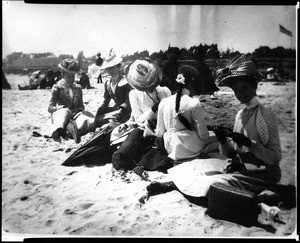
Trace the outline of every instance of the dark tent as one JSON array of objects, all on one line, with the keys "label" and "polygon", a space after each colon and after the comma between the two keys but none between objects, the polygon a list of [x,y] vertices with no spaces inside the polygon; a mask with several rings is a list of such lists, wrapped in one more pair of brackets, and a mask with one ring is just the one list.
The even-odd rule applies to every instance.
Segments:
[{"label": "dark tent", "polygon": [[2,89],[11,89],[11,87],[7,80],[3,71],[2,69]]}]

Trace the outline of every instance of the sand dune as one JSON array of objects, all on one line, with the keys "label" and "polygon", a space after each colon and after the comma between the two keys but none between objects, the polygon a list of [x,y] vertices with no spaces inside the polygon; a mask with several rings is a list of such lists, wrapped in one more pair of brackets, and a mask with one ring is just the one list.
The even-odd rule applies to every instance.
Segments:
[{"label": "sand dune", "polygon": [[[64,140],[60,143],[55,142],[51,139],[42,136],[46,135],[50,136],[50,118],[47,108],[50,97],[50,90],[19,91],[16,86],[23,83],[27,80],[27,76],[7,75],[8,82],[12,85],[12,90],[2,90],[2,239],[6,240],[14,237],[89,236],[99,237],[104,236],[125,236],[216,237],[295,237],[296,213],[296,208],[283,209],[280,216],[282,223],[276,223],[272,226],[261,214],[259,220],[260,224],[248,228],[234,223],[210,218],[205,212],[206,208],[200,200],[194,202],[175,191],[151,197],[143,204],[139,200],[146,192],[146,187],[152,180],[168,181],[168,174],[157,172],[147,172],[150,181],[142,180],[139,176],[131,172],[124,175],[114,170],[111,164],[95,167],[67,167],[61,166],[62,162],[93,135],[91,133],[83,137],[81,143],[76,145],[73,140]],[[295,169],[295,82],[280,86],[269,83],[260,83],[258,90],[260,101],[275,112],[280,122],[279,128],[283,155],[281,163],[282,173],[281,185],[295,185],[296,181]],[[207,123],[218,125],[232,126],[236,113],[241,107],[228,88],[222,88],[224,94],[220,93],[218,100],[210,100],[208,96],[201,97],[207,116]],[[97,84],[95,79],[91,84],[97,88],[83,91],[86,109],[95,114],[102,100],[103,84]],[[42,137],[33,137],[33,131],[40,133]]]}]

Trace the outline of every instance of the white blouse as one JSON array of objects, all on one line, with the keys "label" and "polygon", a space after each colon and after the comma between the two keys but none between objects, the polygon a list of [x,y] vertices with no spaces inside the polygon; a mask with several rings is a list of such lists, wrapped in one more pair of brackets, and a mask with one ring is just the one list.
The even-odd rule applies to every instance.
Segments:
[{"label": "white blouse", "polygon": [[179,120],[175,110],[175,106],[176,94],[165,99],[160,103],[157,116],[157,127],[156,136],[164,138],[164,145],[171,159],[175,161],[185,159],[192,158],[200,154],[207,144],[209,139],[209,133],[205,121],[205,116],[199,100],[183,94],[180,101],[179,113],[183,115],[188,121],[193,129],[192,131],[186,128]]},{"label": "white blouse", "polygon": [[153,112],[151,108],[156,102],[160,102],[163,99],[167,97],[171,96],[171,91],[166,87],[157,86],[152,92],[145,92],[134,89],[129,92],[129,99],[132,111],[130,120],[134,122],[143,123],[147,120],[150,119],[156,118],[156,113]]}]

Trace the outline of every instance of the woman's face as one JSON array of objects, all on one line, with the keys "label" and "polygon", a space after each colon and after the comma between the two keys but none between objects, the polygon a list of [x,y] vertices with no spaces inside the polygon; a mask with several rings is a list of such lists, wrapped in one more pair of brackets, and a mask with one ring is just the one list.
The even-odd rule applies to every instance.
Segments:
[{"label": "woman's face", "polygon": [[64,79],[72,80],[75,80],[75,74],[72,74],[65,72],[64,73],[62,70],[61,75]]},{"label": "woman's face", "polygon": [[250,83],[243,80],[234,80],[230,85],[231,89],[233,90],[236,97],[241,103],[245,104],[251,101],[251,100],[256,94],[256,88]]},{"label": "woman's face", "polygon": [[113,78],[117,75],[119,74],[119,68],[117,64],[116,66],[110,67],[105,69],[106,74],[107,73]]}]

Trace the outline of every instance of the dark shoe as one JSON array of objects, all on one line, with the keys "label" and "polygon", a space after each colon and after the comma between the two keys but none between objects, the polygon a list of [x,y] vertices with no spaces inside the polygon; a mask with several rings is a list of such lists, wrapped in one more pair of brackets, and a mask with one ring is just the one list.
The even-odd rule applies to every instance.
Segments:
[{"label": "dark shoe", "polygon": [[51,137],[52,137],[54,141],[58,142],[62,141],[61,140],[60,136],[61,137],[63,133],[63,128],[59,128],[57,129],[52,133]]},{"label": "dark shoe", "polygon": [[150,183],[146,188],[148,192],[148,195],[154,195],[162,193],[170,192],[170,191],[178,189],[177,188],[176,186],[172,181],[168,182],[158,182],[154,181]]}]

